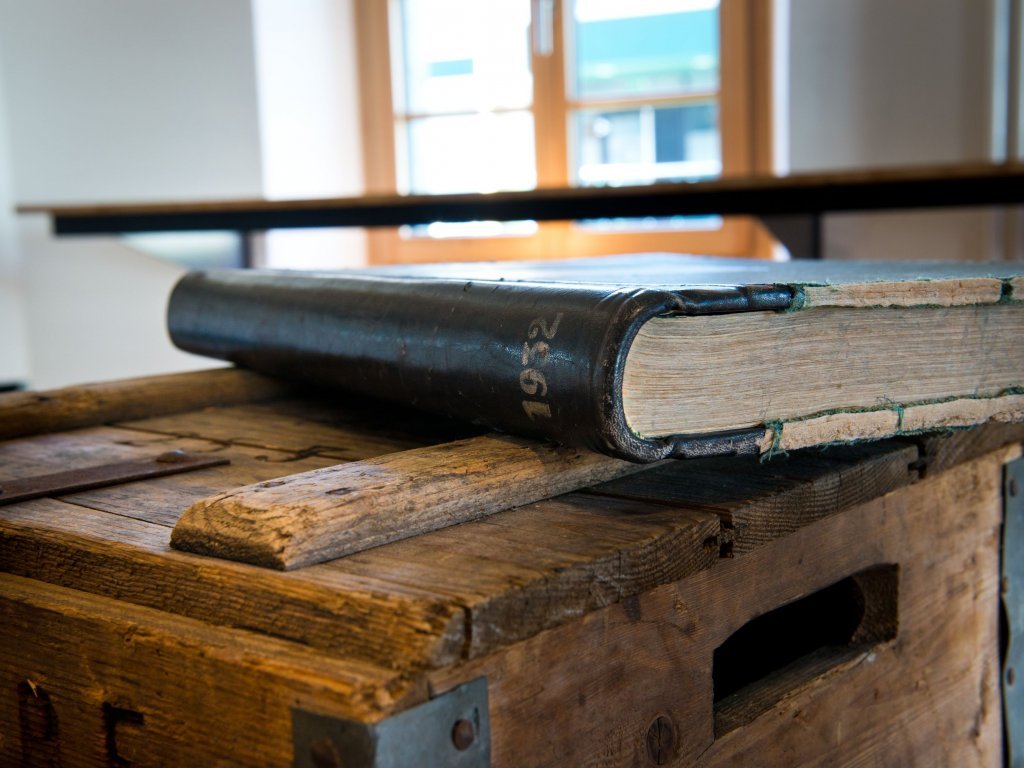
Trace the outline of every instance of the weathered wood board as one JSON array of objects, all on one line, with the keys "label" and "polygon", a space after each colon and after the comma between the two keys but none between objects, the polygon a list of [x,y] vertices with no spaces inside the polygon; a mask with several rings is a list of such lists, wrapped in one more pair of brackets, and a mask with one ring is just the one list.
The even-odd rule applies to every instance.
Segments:
[{"label": "weathered wood board", "polygon": [[[300,645],[244,631],[211,627],[205,623],[8,575],[0,575],[0,621],[3,627],[3,657],[0,663],[0,727],[0,764],[9,765],[105,766],[110,765],[289,765],[292,761],[290,708],[296,706],[342,717],[375,720],[403,704],[425,700],[422,684],[394,672],[321,654]],[[48,706],[42,729],[26,729],[25,708],[39,708],[41,698]]]},{"label": "weathered wood board", "polygon": [[271,482],[261,482],[215,495],[189,506],[175,525],[171,544],[178,549],[287,570],[318,563],[441,528],[471,521],[500,511],[640,471],[644,466],[588,451],[500,435],[487,435],[389,454],[372,459],[285,476]]},{"label": "weathered wood board", "polygon": [[[185,407],[178,415],[103,417],[82,428],[82,415],[0,443],[0,487],[5,479],[150,456],[177,448],[226,456],[229,466],[0,507],[0,687],[0,765],[60,759],[63,766],[110,765],[111,753],[139,764],[289,765],[292,706],[372,722],[482,674],[489,678],[494,765],[646,765],[648,727],[658,715],[669,716],[676,740],[660,754],[678,764],[758,764],[835,763],[987,765],[999,760],[999,708],[995,626],[999,471],[1007,450],[991,451],[1024,438],[1015,427],[988,428],[939,439],[882,443],[794,454],[763,463],[722,459],[679,462],[287,573],[170,549],[171,530],[188,505],[245,485],[475,435],[445,419],[417,416],[409,428],[362,401],[355,406],[289,390],[263,399]],[[872,648],[808,657],[718,702],[709,688],[714,649],[749,619],[868,567],[898,565],[899,635]],[[60,741],[46,741],[46,717],[58,717]],[[124,413],[113,401],[104,414]]]},{"label": "weathered wood board", "polygon": [[[749,553],[604,609],[467,664],[430,673],[431,684],[438,692],[483,673],[492,685],[491,718],[506,727],[494,732],[494,765],[646,765],[648,727],[660,716],[669,716],[677,736],[669,765],[999,765],[1001,752],[998,650],[998,542],[1001,513],[1000,480],[1003,454],[995,454],[816,522]],[[790,670],[788,679],[774,682],[770,708],[758,707],[765,684],[755,684],[731,707],[761,709],[761,716],[716,737],[713,685],[714,650],[751,618],[880,563],[899,568],[899,637],[844,656],[814,670]]]}]

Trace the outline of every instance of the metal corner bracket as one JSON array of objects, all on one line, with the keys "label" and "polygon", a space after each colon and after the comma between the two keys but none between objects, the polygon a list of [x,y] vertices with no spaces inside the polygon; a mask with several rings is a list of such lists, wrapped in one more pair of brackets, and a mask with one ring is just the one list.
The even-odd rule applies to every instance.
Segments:
[{"label": "metal corner bracket", "polygon": [[296,708],[292,709],[294,767],[302,768],[490,768],[490,731],[487,682],[485,677],[480,677],[419,705],[376,723],[370,724],[322,715]]}]

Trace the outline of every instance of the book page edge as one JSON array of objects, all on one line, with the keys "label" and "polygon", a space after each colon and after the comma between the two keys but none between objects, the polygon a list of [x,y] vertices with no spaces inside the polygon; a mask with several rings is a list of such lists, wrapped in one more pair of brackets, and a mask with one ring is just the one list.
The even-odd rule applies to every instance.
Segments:
[{"label": "book page edge", "polygon": [[767,428],[759,446],[760,453],[773,453],[821,445],[880,439],[923,432],[972,427],[989,421],[1006,422],[1024,422],[1024,394],[1009,394],[988,398],[963,398],[867,411],[835,412],[805,419],[781,422]]},{"label": "book page edge", "polygon": [[[910,306],[959,306],[998,303],[1004,297],[1004,279],[984,277],[928,280],[888,281],[799,286],[803,298],[800,309],[820,307],[849,307],[858,308]],[[1024,278],[1014,278],[1009,283],[1011,291],[1019,297],[1024,289]]]}]

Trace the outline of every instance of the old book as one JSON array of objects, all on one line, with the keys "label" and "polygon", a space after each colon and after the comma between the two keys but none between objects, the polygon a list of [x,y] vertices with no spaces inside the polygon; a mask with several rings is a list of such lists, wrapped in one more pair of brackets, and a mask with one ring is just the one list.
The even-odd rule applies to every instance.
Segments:
[{"label": "old book", "polygon": [[176,286],[169,305],[169,333],[179,347],[257,370],[376,395],[515,433],[547,437],[638,461],[717,454],[765,452],[1024,418],[1024,265],[869,262],[775,262],[660,255],[551,262],[420,265],[331,273],[236,271],[189,273]]}]

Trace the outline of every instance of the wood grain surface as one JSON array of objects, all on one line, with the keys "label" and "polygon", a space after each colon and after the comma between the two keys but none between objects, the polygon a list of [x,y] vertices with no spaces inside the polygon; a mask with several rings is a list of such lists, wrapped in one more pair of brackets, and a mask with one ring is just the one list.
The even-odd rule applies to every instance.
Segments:
[{"label": "wood grain surface", "polygon": [[378,458],[298,474],[229,491],[191,505],[177,522],[171,544],[178,549],[282,569],[301,567],[453,525],[637,471],[644,467],[593,452],[497,435],[490,435],[389,454]]},{"label": "wood grain surface", "polygon": [[903,438],[907,442],[916,445],[920,454],[917,469],[924,478],[939,474],[947,469],[1008,444],[1024,442],[1024,424],[998,424],[994,423],[971,429],[961,430]]},{"label": "wood grain surface", "polygon": [[[293,764],[291,707],[298,707],[337,717],[372,721],[426,699],[426,685],[401,674],[354,661],[328,657],[310,648],[251,632],[212,627],[205,623],[15,576],[0,573],[0,620],[3,641],[0,672],[0,765],[59,765],[67,768],[134,765],[281,766]],[[25,734],[24,698],[47,701],[47,719],[37,731]]]},{"label": "wood grain surface", "polygon": [[464,655],[476,657],[582,616],[589,611],[636,595],[656,584],[713,566],[719,560],[721,524],[715,515],[677,505],[627,501],[581,494],[572,494],[514,509],[472,523],[456,526],[342,558],[322,566],[335,573],[368,577],[378,573],[403,586],[429,585],[432,591],[465,608],[467,636]]},{"label": "wood grain surface", "polygon": [[642,474],[606,483],[594,488],[595,492],[619,497],[673,502],[713,512],[721,516],[732,555],[747,552],[767,542],[788,534],[805,525],[908,484],[918,477],[912,466],[918,457],[917,450],[906,443],[880,442],[805,451],[762,461],[756,458],[714,458],[697,462],[671,463]]},{"label": "wood grain surface", "polygon": [[[52,710],[58,719],[63,766],[109,765],[111,730],[118,756],[142,764],[289,764],[291,704],[372,721],[483,673],[488,674],[496,766],[587,764],[597,766],[649,764],[645,735],[655,716],[670,715],[678,739],[671,752],[676,764],[808,764],[840,756],[849,763],[992,765],[998,758],[998,674],[994,633],[1000,463],[1012,454],[981,455],[1024,437],[1020,425],[994,425],[947,435],[794,453],[764,462],[730,459],[677,462],[312,566],[285,572],[170,549],[171,529],[186,506],[237,487],[328,467],[399,446],[428,446],[435,431],[429,420],[406,431],[382,409],[290,395],[268,402],[197,407],[177,418],[155,417],[0,442],[0,479],[148,456],[178,448],[230,457],[231,465],[0,508],[0,659],[0,764],[23,764],[21,727],[25,726],[37,760],[51,759],[56,742],[36,739]],[[709,692],[709,653],[750,618],[857,571],[882,563],[899,563],[900,636],[867,655],[858,651],[741,691],[728,710],[745,724],[715,735],[724,707]],[[260,732],[243,745],[240,724]]]},{"label": "wood grain surface", "polygon": [[[443,691],[460,681],[485,674],[491,689],[491,722],[503,724],[493,731],[493,766],[649,766],[647,732],[659,716],[668,716],[676,737],[666,762],[673,765],[927,765],[998,766],[1001,752],[997,623],[1002,464],[1008,455],[1001,451],[805,526],[790,535],[709,568],[473,661],[429,674],[434,691]],[[899,567],[899,625],[898,638],[845,656],[775,687],[770,708],[756,700],[766,692],[756,684],[743,691],[745,701],[764,713],[716,738],[712,651],[753,618],[854,573],[884,563]]]},{"label": "wood grain surface", "polygon": [[225,368],[212,370],[80,385],[56,390],[0,394],[0,439],[67,430],[117,421],[182,412],[213,405],[254,402],[281,396],[289,391],[288,385],[261,375],[239,369]]}]

